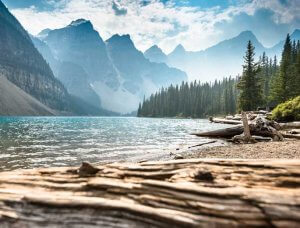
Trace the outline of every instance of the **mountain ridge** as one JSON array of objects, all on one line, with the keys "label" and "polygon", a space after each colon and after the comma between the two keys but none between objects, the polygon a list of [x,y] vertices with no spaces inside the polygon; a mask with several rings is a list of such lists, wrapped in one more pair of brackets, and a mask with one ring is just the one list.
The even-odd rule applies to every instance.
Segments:
[{"label": "mountain ridge", "polygon": [[[0,98],[1,107],[0,108],[0,115],[92,115],[100,115],[104,113],[109,115],[113,113],[100,108],[89,105],[79,97],[69,94],[63,84],[54,74],[50,66],[56,66],[58,63],[54,57],[52,52],[48,46],[40,40],[29,35],[16,18],[14,17],[0,0],[0,60],[1,92],[6,91]],[[47,30],[43,32],[46,34],[53,30]],[[79,84],[83,84],[81,81]]]},{"label": "mountain ridge", "polygon": [[[255,47],[256,58],[264,52],[270,57],[274,58],[274,54],[280,57],[284,42],[282,41],[270,48],[264,47],[262,43],[258,40],[253,32],[249,30],[240,32],[237,36],[222,41],[212,46],[200,51],[186,51],[182,44],[178,44],[168,55],[164,53],[167,57],[164,62],[170,66],[180,69],[188,73],[190,80],[197,79],[195,80],[209,81],[217,79],[222,79],[223,77],[234,76],[242,73],[243,56],[246,49],[247,43],[250,39]],[[296,29],[291,35],[291,39],[300,39],[300,30]],[[153,61],[157,61],[154,56],[144,55]]]},{"label": "mountain ridge", "polygon": [[40,53],[38,51],[33,44],[29,35],[18,21],[8,10],[0,0],[0,8],[1,12],[0,17],[0,73],[17,86],[38,100],[45,105],[53,109],[64,111],[68,111],[68,93],[62,84],[55,78],[51,69]]},{"label": "mountain ridge", "polygon": [[[90,101],[94,99],[87,99],[79,94],[89,86],[89,94],[96,93],[99,98],[103,107],[115,112],[128,113],[136,110],[143,97],[147,96],[156,91],[163,86],[166,86],[172,83],[178,83],[188,78],[183,71],[169,67],[164,63],[153,63],[144,57],[143,53],[137,50],[134,43],[129,35],[123,35],[115,34],[105,41],[101,37],[95,29],[90,21],[83,19],[79,19],[72,22],[66,27],[49,31],[40,35],[41,39],[49,48],[53,54],[53,58],[57,60],[61,63],[66,62],[74,64],[82,68],[83,72],[80,81],[84,79],[87,81],[80,84],[87,85],[82,89],[67,86],[68,90],[82,99]],[[67,85],[75,85],[69,80],[73,76],[69,74],[68,79],[59,74],[61,65],[52,63],[55,74]],[[49,62],[53,62],[46,47],[39,42],[35,42],[41,49],[40,51]],[[79,80],[79,74],[75,77]]]}]

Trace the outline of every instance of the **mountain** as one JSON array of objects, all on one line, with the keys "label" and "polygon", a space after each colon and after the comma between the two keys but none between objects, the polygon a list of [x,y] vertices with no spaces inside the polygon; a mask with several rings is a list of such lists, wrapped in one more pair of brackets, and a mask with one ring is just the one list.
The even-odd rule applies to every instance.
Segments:
[{"label": "mountain", "polygon": [[0,116],[16,116],[20,115],[25,116],[33,116],[37,115],[50,116],[55,115],[56,113],[33,97],[28,94],[8,80],[5,76],[0,75]]},{"label": "mountain", "polygon": [[96,81],[100,80],[110,87],[114,89],[118,88],[119,84],[117,77],[117,73],[107,55],[106,46],[99,34],[93,27],[90,21],[82,19],[75,20],[71,24],[64,28],[48,31],[48,35],[43,39],[50,48],[55,58],[61,61],[71,62],[83,67],[84,70],[86,71],[90,81]]},{"label": "mountain", "polygon": [[39,101],[50,108],[62,111],[68,111],[68,95],[67,91],[64,87],[54,76],[48,64],[34,46],[28,34],[12,14],[8,10],[0,0],[0,71],[1,75],[5,77],[14,84]]},{"label": "mountain", "polygon": [[167,86],[173,83],[174,84],[180,83],[185,80],[187,80],[187,76],[184,72],[177,69],[168,67],[165,63],[158,63],[152,62],[145,58],[145,57],[141,51],[137,50],[129,35],[115,35],[106,41],[108,53],[112,61],[118,70],[119,74],[122,79],[122,84],[123,88],[138,97],[138,102],[134,102],[136,106],[142,99],[145,94],[147,96],[156,91],[163,86]]},{"label": "mountain", "polygon": [[[80,86],[81,94],[85,94],[88,100],[81,99],[77,94],[70,94],[60,80],[54,76],[53,72],[50,66],[54,68],[56,73],[60,76],[59,72],[70,71],[67,67],[71,67],[66,63],[63,68],[60,61],[55,58],[51,49],[42,41],[29,35],[22,26],[8,10],[0,0],[0,66],[1,84],[0,109],[0,115],[95,115],[113,115],[116,114],[105,110],[100,107],[89,104],[89,102],[98,98],[95,94],[86,91],[91,88],[87,82],[74,73],[74,81],[70,80],[64,81],[72,92]],[[72,65],[73,73],[76,68],[76,73],[80,72],[76,67]],[[51,30],[47,30],[44,35],[48,34]]]},{"label": "mountain", "polygon": [[149,60],[152,62],[161,63],[165,63],[167,61],[167,57],[165,53],[156,45],[154,45],[144,52],[144,56]]},{"label": "mountain", "polygon": [[185,73],[179,70],[174,68],[170,68],[164,63],[158,63],[152,62],[145,58],[142,52],[136,49],[129,35],[115,35],[106,41],[109,55],[121,76],[124,80],[123,84],[125,88],[129,91],[134,94],[138,92],[142,83],[146,80],[144,79],[149,80],[153,83],[158,86],[164,86],[168,85],[172,83],[180,83],[187,78]]},{"label": "mountain", "polygon": [[[116,34],[104,42],[89,20],[79,19],[62,29],[48,30],[43,32],[33,39],[34,43],[49,63],[58,79],[62,81],[65,86],[71,94],[76,96],[87,102],[91,105],[104,108],[116,112],[129,113],[137,109],[139,103],[145,97],[156,91],[163,86],[167,86],[173,83],[179,83],[187,78],[186,74],[180,70],[168,67],[165,63],[154,63],[145,58],[142,52],[137,50],[129,35],[120,36]],[[40,41],[35,41],[39,37]]]},{"label": "mountain", "polygon": [[49,29],[45,29],[40,32],[37,36],[38,38],[42,39],[46,37],[47,35],[48,37],[48,35],[51,30],[52,29],[47,28]]},{"label": "mountain", "polygon": [[101,108],[101,103],[100,99],[91,86],[88,82],[88,78],[87,74],[82,67],[74,63],[70,62],[62,61],[62,62],[54,58],[53,54],[48,45],[43,41],[36,37],[31,37],[34,44],[39,51],[47,61],[53,70],[54,74],[63,84],[66,88],[70,94],[95,107],[96,108]]},{"label": "mountain", "polygon": [[257,39],[254,34],[250,31],[244,31],[237,36],[231,39],[225,40],[205,50],[196,52],[192,52],[186,51],[182,45],[178,45],[168,56],[167,64],[171,66],[176,67],[187,72],[191,79],[199,79],[203,81],[209,81],[216,78],[220,79],[223,77],[231,75],[234,76],[242,72],[243,56],[245,52],[247,43],[250,39],[251,40],[256,49],[255,50],[257,56],[263,53],[265,49],[261,43]]},{"label": "mountain", "polygon": [[[267,55],[272,56],[276,55],[277,57],[281,57],[281,54],[284,46],[285,40],[283,40],[281,41],[273,47],[270,48],[266,50]],[[290,37],[292,41],[295,40],[295,41],[300,40],[300,29],[296,29],[290,36]]]},{"label": "mountain", "polygon": [[[273,47],[267,48],[262,45],[251,31],[243,31],[237,36],[227,40],[225,40],[213,46],[201,51],[186,51],[184,47],[180,44],[168,55],[164,61],[166,63],[171,67],[175,67],[188,73],[190,80],[194,80],[209,81],[229,76],[235,76],[242,73],[243,56],[244,56],[246,49],[247,43],[250,39],[255,48],[256,57],[257,61],[259,57],[264,51],[268,56],[272,58],[276,55],[278,59],[280,59],[282,50],[284,45],[284,40],[281,41]],[[151,48],[144,54],[154,61],[156,58],[154,53],[158,53],[159,47]],[[300,40],[300,30],[298,29],[291,34],[291,40]]]},{"label": "mountain", "polygon": [[93,89],[87,80],[88,76],[84,69],[78,65],[70,62],[61,62],[63,63],[59,63],[57,75],[58,79],[64,84],[67,89],[69,93],[80,98],[87,103],[96,107],[101,108],[101,102],[99,97]]}]

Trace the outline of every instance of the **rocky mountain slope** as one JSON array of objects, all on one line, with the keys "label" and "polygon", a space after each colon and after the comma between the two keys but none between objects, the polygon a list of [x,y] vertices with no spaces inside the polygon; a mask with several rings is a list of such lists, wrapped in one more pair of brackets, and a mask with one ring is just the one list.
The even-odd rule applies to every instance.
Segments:
[{"label": "rocky mountain slope", "polygon": [[54,76],[48,64],[34,46],[29,36],[17,20],[10,13],[0,0],[0,74],[30,95],[34,97],[42,103],[53,109],[64,111],[69,111],[68,96],[67,90],[64,87]]},{"label": "rocky mountain slope", "polygon": [[5,116],[17,116],[15,115],[29,116],[42,115],[47,116],[56,115],[55,111],[52,110],[31,96],[15,85],[2,75],[0,75],[0,115]]},{"label": "rocky mountain slope", "polygon": [[149,49],[145,51],[144,56],[152,62],[162,63],[166,63],[167,61],[167,55],[156,45],[153,46],[149,48]]},{"label": "rocky mountain slope", "polygon": [[153,63],[144,57],[143,53],[137,50],[129,35],[120,36],[116,35],[104,42],[97,31],[94,28],[90,21],[82,19],[75,20],[67,27],[50,31],[46,30],[39,34],[39,41],[34,41],[36,46],[50,64],[55,74],[64,84],[70,93],[77,96],[95,106],[101,106],[105,108],[116,112],[127,113],[136,110],[140,101],[163,86],[178,83],[188,78],[183,71],[169,67],[164,63]]},{"label": "rocky mountain slope", "polygon": [[[53,56],[53,52],[45,43],[38,39],[29,36],[22,26],[0,0],[0,69],[1,81],[4,83],[2,89],[2,95],[0,99],[1,106],[0,115],[46,115],[50,114],[65,115],[114,115],[116,114],[102,109],[100,104],[96,107],[88,102],[95,100],[99,103],[96,93],[90,92],[91,89],[85,78],[81,78],[81,69],[68,63],[64,63],[62,68],[60,62]],[[69,93],[59,79],[63,81],[71,92],[80,87],[81,90],[80,97]],[[62,77],[55,77],[49,63],[56,71],[57,75]],[[65,78],[72,72],[72,81]],[[43,32],[48,35],[48,30]],[[5,81],[7,79],[10,83]]]}]

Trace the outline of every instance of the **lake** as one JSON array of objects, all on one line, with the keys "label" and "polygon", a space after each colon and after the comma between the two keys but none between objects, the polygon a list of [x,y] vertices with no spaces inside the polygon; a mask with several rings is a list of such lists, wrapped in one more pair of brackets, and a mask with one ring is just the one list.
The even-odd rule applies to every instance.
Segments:
[{"label": "lake", "polygon": [[[190,135],[190,133],[222,128],[227,125],[209,123],[209,120],[197,119],[170,119],[123,117],[0,117],[0,170],[10,170],[22,168],[63,166],[71,166],[78,165],[83,161],[98,163],[104,162],[125,161],[137,162],[143,160],[165,160],[171,158],[170,151],[174,154],[186,151],[188,147],[204,142],[212,141],[211,139],[201,138]],[[225,144],[220,141],[219,142],[208,146],[220,145]]]}]

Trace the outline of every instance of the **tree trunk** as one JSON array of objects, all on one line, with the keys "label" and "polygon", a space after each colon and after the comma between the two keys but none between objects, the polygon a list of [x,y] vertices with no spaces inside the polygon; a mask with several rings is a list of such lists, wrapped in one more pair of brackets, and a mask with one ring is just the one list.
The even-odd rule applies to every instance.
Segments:
[{"label": "tree trunk", "polygon": [[220,129],[212,131],[196,133],[191,134],[193,135],[201,137],[217,137],[226,138],[230,138],[236,135],[242,134],[243,132],[243,125],[237,125],[239,126],[229,127],[231,128]]},{"label": "tree trunk", "polygon": [[228,124],[237,125],[242,123],[241,121],[237,120],[232,120],[217,118],[211,118],[210,121],[214,123],[219,123]]},{"label": "tree trunk", "polygon": [[[253,135],[265,137],[271,137],[276,141],[281,141],[284,139],[282,135],[277,129],[281,128],[280,127],[276,122],[267,120],[262,116],[257,116],[256,118],[249,122],[249,124],[250,134]],[[235,136],[240,135],[244,132],[244,128],[243,125],[238,125],[233,127],[222,129],[211,131],[206,132],[194,133],[191,135],[195,135],[201,137],[214,137],[227,138],[231,138]],[[244,119],[244,125],[249,121]],[[246,128],[248,128],[247,125]]]},{"label": "tree trunk", "polygon": [[149,162],[137,164],[111,164],[95,167],[85,163],[80,169],[76,168],[55,168],[28,170],[19,170],[11,172],[0,173],[0,221],[1,227],[123,227],[300,227],[300,160],[292,160],[288,161],[276,160],[271,161],[194,159],[160,162]]},{"label": "tree trunk", "polygon": [[251,135],[247,116],[245,112],[242,112],[242,119],[244,131],[243,134],[234,136],[232,140],[233,142],[238,143],[255,143],[256,141]]}]

